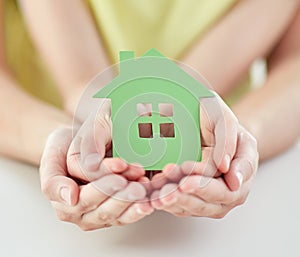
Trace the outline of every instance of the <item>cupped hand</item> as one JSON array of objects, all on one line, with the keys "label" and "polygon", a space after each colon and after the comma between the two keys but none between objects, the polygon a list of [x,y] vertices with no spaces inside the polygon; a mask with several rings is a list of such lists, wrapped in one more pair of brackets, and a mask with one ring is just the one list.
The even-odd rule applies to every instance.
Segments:
[{"label": "cupped hand", "polygon": [[[113,173],[110,167],[103,162],[100,163],[105,166],[105,172],[91,182],[84,185],[78,184],[74,178],[70,176],[66,160],[72,139],[72,129],[66,129],[55,130],[49,137],[42,158],[40,168],[40,174],[42,191],[51,202],[58,216],[61,220],[71,222],[76,224],[85,230],[90,230],[110,226],[128,224],[141,219],[152,212],[153,210],[146,196],[146,190],[142,183],[129,181],[123,176]],[[127,164],[124,168],[124,172],[128,171]],[[113,160],[110,164],[113,165]],[[120,174],[123,171],[119,170]]]},{"label": "cupped hand", "polygon": [[124,177],[114,174],[110,175],[106,175],[86,185],[80,186],[80,192],[78,202],[76,205],[72,206],[56,201],[52,201],[52,204],[56,211],[58,217],[63,221],[71,222],[78,225],[84,231],[113,226],[120,226],[136,222],[154,211],[146,197],[146,190],[139,182],[128,182]]},{"label": "cupped hand", "polygon": [[[162,174],[158,175],[164,178],[153,178],[154,184],[158,185],[160,181],[167,180],[161,188],[153,192],[151,202],[153,207],[160,210],[164,210],[177,216],[202,216],[214,218],[219,218],[223,217],[233,208],[245,202],[247,197],[257,170],[258,158],[256,140],[243,128],[240,125],[238,128],[236,150],[228,169],[227,173],[220,176],[211,177],[207,175],[210,168],[213,173],[214,167],[210,165],[205,166],[205,171],[203,163],[185,163],[181,166],[171,165],[166,166]],[[233,191],[230,186],[231,178],[236,183],[234,174],[238,174],[238,185]],[[186,175],[191,167],[195,169],[190,175]],[[228,176],[226,180],[225,176]]]},{"label": "cupped hand", "polygon": [[118,173],[131,181],[137,181],[146,174],[144,170],[139,164],[133,164],[129,165],[123,160],[119,158],[111,158],[112,137],[111,110],[110,102],[105,100],[99,104],[99,108],[93,110],[75,133],[73,137],[66,157],[67,159],[67,167],[70,175],[84,182],[90,182],[96,180],[105,175],[113,173]]},{"label": "cupped hand", "polygon": [[251,183],[257,171],[258,160],[258,156],[256,140],[239,124],[237,119],[229,108],[217,94],[214,98],[202,99],[200,106],[202,161],[198,162],[187,161],[179,166],[170,164],[163,169],[162,173],[154,176],[152,180],[152,187],[154,191],[151,196],[151,203],[154,208],[167,211],[177,216],[193,216],[222,217],[234,207],[244,202],[249,192]]}]

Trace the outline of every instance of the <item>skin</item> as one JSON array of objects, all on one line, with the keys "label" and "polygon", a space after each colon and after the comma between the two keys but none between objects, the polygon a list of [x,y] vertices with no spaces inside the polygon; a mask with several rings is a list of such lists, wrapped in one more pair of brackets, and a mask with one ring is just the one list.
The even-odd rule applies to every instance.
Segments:
[{"label": "skin", "polygon": [[[227,124],[236,128],[225,137],[229,139],[225,152],[230,156],[229,164],[225,159],[225,155],[221,156],[210,173],[198,164],[192,170],[188,163],[175,168],[176,176],[170,174],[174,167],[167,166],[162,173],[155,176],[150,184],[144,176],[144,172],[135,165],[123,165],[122,160],[108,159],[102,169],[96,165],[96,176],[83,186],[67,176],[71,172],[76,177],[84,179],[77,167],[70,167],[72,138],[70,138],[72,114],[87,81],[109,65],[102,42],[85,5],[81,0],[64,1],[54,0],[19,0],[20,6],[34,42],[56,81],[64,101],[64,110],[59,110],[36,99],[21,90],[11,74],[5,60],[4,44],[0,43],[0,102],[5,108],[0,108],[0,117],[2,121],[0,140],[0,154],[39,165],[42,154],[41,169],[41,184],[44,193],[51,201],[61,220],[73,222],[85,230],[134,222],[153,212],[153,207],[165,210],[178,216],[194,215],[198,216],[221,217],[234,207],[244,202],[256,171],[257,156],[255,139],[241,127],[232,113],[223,104]],[[187,52],[181,60],[202,72],[221,96],[225,96],[239,79],[244,76],[252,61],[258,57],[269,57],[269,76],[265,86],[252,92],[238,102],[233,109],[241,124],[254,135],[258,142],[259,153],[262,160],[271,157],[290,146],[299,136],[300,126],[299,113],[300,107],[296,96],[300,94],[299,79],[299,32],[300,26],[299,1],[243,0]],[[116,191],[103,194],[101,190],[106,178],[110,180]],[[204,189],[199,189],[199,181],[203,177],[208,177],[209,181]],[[3,40],[3,26],[0,18],[0,40]],[[83,150],[84,155],[93,154],[95,149]],[[99,143],[106,152],[108,140]],[[133,169],[138,170],[140,177],[132,177]],[[212,178],[216,167],[221,177]],[[212,135],[207,134],[207,138],[217,138],[216,129]],[[186,173],[194,171],[190,179],[185,179]],[[217,140],[206,146],[216,148]],[[129,193],[135,196],[131,199],[123,199]],[[121,166],[117,171],[113,169],[113,163]],[[99,152],[101,157],[109,157],[108,153]],[[291,125],[288,134],[285,127],[287,123]],[[217,127],[218,119],[209,128]],[[88,131],[81,130],[82,135],[88,135]],[[133,184],[127,180],[124,182],[123,178],[134,180]],[[230,40],[236,35],[240,35],[235,41]],[[220,60],[228,60],[224,66]],[[261,17],[269,18],[260,22]],[[0,0],[0,9],[4,3]],[[118,194],[117,198],[109,197]],[[269,122],[264,122],[266,116]]]}]

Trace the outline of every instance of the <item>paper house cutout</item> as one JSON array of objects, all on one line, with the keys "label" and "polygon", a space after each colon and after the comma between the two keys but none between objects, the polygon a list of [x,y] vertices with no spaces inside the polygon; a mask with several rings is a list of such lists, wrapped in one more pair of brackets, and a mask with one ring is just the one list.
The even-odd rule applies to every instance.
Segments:
[{"label": "paper house cutout", "polygon": [[[206,97],[214,97],[213,93],[207,89],[173,62],[154,49],[151,49],[142,56],[135,60],[133,51],[120,51],[120,72],[111,82],[94,95],[95,98],[111,98],[111,104],[112,134],[113,156],[122,158],[129,163],[139,163],[143,166],[145,170],[162,170],[165,165],[169,163],[173,163],[180,164],[185,161],[189,160],[194,161],[201,161],[200,119],[199,106],[199,99]],[[139,106],[148,107],[149,113],[146,115],[139,113]],[[169,109],[164,116],[161,109]],[[171,133],[163,133],[165,128]],[[143,128],[147,131],[141,132]]]}]

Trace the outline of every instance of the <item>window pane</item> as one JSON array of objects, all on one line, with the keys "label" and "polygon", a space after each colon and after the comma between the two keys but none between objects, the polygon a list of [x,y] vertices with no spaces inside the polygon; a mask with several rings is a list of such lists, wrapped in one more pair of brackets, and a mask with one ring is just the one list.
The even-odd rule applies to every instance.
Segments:
[{"label": "window pane", "polygon": [[137,106],[137,110],[138,116],[152,116],[152,104],[150,103],[138,103]]},{"label": "window pane", "polygon": [[159,107],[160,116],[171,117],[173,116],[173,104],[169,103],[161,103],[160,102]]},{"label": "window pane", "polygon": [[175,138],[174,123],[161,123],[160,126],[160,136],[163,137]]},{"label": "window pane", "polygon": [[152,124],[150,123],[139,123],[138,125],[139,133],[139,137],[142,138],[151,138],[153,137]]}]

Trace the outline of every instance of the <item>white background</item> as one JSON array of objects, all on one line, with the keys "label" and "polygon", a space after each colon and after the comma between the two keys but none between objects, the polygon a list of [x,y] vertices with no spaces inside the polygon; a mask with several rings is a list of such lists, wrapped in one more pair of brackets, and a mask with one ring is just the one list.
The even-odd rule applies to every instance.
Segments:
[{"label": "white background", "polygon": [[241,207],[235,209],[222,220],[215,220],[204,218],[177,218],[162,212],[158,212],[135,224],[125,227],[110,228],[93,232],[83,232],[74,225],[59,221],[49,203],[41,194],[37,169],[26,165],[0,158],[0,200],[1,204],[0,221],[0,256],[24,257],[73,256],[102,256],[158,257],[195,256],[244,256],[266,256],[279,257],[300,256],[300,169],[298,163],[300,159],[300,144],[279,157],[261,165],[252,190],[246,203]]}]

